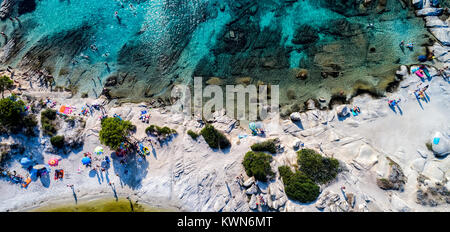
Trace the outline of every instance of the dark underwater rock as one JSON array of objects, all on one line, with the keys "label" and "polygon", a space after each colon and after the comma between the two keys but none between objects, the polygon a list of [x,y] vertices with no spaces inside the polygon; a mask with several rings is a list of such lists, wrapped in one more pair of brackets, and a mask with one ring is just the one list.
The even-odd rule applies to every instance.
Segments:
[{"label": "dark underwater rock", "polygon": [[346,16],[353,16],[365,14],[365,12],[361,10],[360,6],[362,1],[358,0],[318,0],[318,1],[322,6],[330,9],[336,12]]},{"label": "dark underwater rock", "polygon": [[36,8],[36,1],[34,0],[20,0],[18,6],[18,13],[19,17],[20,15],[33,12]]},{"label": "dark underwater rock", "polygon": [[319,40],[318,30],[308,25],[301,25],[301,26],[297,28],[293,37],[292,42],[292,43],[297,44],[308,44],[316,42],[318,40]]},{"label": "dark underwater rock", "polygon": [[118,84],[118,79],[117,75],[113,75],[109,77],[106,80],[105,85],[104,83],[105,87],[109,87],[114,86]]},{"label": "dark underwater rock", "polygon": [[341,19],[331,20],[330,22],[322,27],[321,30],[322,33],[327,33],[335,36],[342,37],[350,37],[358,35],[363,33],[363,27],[361,24],[353,23],[349,22],[347,19],[343,18]]},{"label": "dark underwater rock", "polygon": [[57,58],[60,62],[64,62],[65,66],[69,66],[73,58],[80,54],[81,52],[89,47],[88,41],[91,34],[91,27],[84,24],[83,26],[59,33],[55,35],[44,37],[37,42],[27,51],[19,65],[21,67],[28,67],[34,70],[49,69],[50,74],[52,72]]}]

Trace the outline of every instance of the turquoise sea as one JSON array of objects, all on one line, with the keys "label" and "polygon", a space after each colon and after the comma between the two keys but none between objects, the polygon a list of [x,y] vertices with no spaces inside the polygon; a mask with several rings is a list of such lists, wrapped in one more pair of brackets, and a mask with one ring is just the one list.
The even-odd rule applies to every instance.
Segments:
[{"label": "turquoise sea", "polygon": [[[366,6],[359,0],[159,0],[24,0],[14,6],[8,16],[0,22],[0,28],[8,37],[1,40],[0,67],[10,66],[24,69],[43,70],[54,76],[57,86],[70,86],[77,89],[78,94],[86,93],[94,97],[99,95],[104,87],[109,89],[113,97],[134,101],[160,97],[164,99],[173,85],[179,83],[191,83],[194,76],[202,76],[205,82],[212,77],[219,78],[222,84],[233,84],[243,77],[250,77],[251,83],[280,84],[280,101],[283,112],[302,109],[305,100],[323,98],[329,101],[333,95],[342,94],[348,98],[357,93],[370,92],[375,95],[382,95],[395,79],[395,70],[402,64],[412,64],[417,62],[417,56],[426,52],[422,45],[432,43],[434,38],[425,30],[423,19],[415,17],[411,1],[387,0],[375,0]],[[402,40],[416,44],[414,50],[402,50],[399,45]],[[308,70],[306,79],[300,78],[303,69]]]}]

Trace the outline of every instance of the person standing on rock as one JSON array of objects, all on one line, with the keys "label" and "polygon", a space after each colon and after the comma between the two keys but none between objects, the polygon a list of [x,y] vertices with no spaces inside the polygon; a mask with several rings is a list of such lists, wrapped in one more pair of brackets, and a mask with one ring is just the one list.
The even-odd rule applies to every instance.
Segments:
[{"label": "person standing on rock", "polygon": [[405,45],[405,44],[404,40],[402,40],[399,45],[403,53],[405,53],[404,49]]},{"label": "person standing on rock", "polygon": [[118,11],[115,11],[115,16],[118,21],[119,24],[121,24],[121,20],[118,14]]},{"label": "person standing on rock", "polygon": [[2,30],[1,35],[5,38],[5,42],[7,40],[7,36]]}]

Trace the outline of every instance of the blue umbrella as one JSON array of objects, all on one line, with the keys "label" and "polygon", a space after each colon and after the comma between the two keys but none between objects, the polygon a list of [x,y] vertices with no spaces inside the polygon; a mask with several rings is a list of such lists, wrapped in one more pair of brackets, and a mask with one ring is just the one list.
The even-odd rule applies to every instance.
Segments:
[{"label": "blue umbrella", "polygon": [[82,158],[81,162],[85,165],[90,164],[91,163],[91,159],[89,157],[86,157]]},{"label": "blue umbrella", "polygon": [[418,60],[421,62],[423,62],[427,61],[427,57],[423,55],[419,55],[421,56],[418,56]]},{"label": "blue umbrella", "polygon": [[21,165],[26,166],[30,166],[31,164],[31,160],[29,158],[25,157],[20,160]]}]

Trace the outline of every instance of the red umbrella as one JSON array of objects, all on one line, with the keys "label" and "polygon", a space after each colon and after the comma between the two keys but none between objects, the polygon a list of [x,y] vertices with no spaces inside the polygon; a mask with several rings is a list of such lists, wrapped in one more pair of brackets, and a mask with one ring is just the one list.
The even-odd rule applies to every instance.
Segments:
[{"label": "red umbrella", "polygon": [[59,160],[56,158],[51,158],[48,162],[49,165],[52,166],[58,166]]}]

